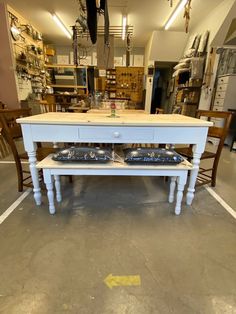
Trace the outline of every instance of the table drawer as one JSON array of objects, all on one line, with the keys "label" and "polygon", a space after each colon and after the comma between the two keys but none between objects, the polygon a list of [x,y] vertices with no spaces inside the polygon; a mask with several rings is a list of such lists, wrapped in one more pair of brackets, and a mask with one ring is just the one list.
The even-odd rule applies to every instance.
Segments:
[{"label": "table drawer", "polygon": [[229,76],[225,76],[223,77],[219,77],[217,83],[218,84],[227,84],[229,80]]},{"label": "table drawer", "polygon": [[216,86],[218,87],[217,88],[216,92],[219,92],[226,91],[227,87],[227,84],[220,84]]},{"label": "table drawer", "polygon": [[79,134],[79,139],[83,141],[87,141],[96,142],[100,141],[104,142],[105,141],[121,143],[124,141],[129,143],[136,142],[142,143],[143,142],[151,142],[154,138],[154,130],[150,128],[142,127],[115,127],[111,126],[103,127],[97,126],[85,127],[81,126],[78,130]]}]

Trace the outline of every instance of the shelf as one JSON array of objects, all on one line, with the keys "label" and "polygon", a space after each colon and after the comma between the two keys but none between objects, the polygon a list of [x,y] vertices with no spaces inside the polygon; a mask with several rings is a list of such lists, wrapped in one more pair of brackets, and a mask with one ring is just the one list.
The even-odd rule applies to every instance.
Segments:
[{"label": "shelf", "polygon": [[177,86],[178,89],[198,89],[199,87],[199,89],[203,86]]},{"label": "shelf", "polygon": [[53,84],[48,85],[51,87],[66,88],[76,88],[83,89],[87,89],[87,86],[83,86],[71,85],[63,85]]},{"label": "shelf", "polygon": [[198,103],[186,102],[176,102],[176,105],[191,105],[198,106]]},{"label": "shelf", "polygon": [[79,68],[86,68],[86,66],[83,66],[69,65],[53,64],[45,64],[45,67],[48,68],[76,68],[74,69]]}]

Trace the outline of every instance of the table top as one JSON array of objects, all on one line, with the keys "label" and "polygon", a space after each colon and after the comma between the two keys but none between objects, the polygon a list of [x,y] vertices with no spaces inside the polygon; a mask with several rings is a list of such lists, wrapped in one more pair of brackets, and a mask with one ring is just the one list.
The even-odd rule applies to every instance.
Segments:
[{"label": "table top", "polygon": [[186,116],[177,114],[159,114],[155,115],[147,114],[119,114],[116,118],[111,117],[106,114],[70,113],[54,112],[45,113],[17,119],[17,122],[21,124],[60,125],[86,125],[109,126],[150,126],[162,126],[160,127],[169,126],[173,127],[176,126],[187,127],[191,126],[198,127],[208,127],[213,125],[213,123],[207,121]]}]

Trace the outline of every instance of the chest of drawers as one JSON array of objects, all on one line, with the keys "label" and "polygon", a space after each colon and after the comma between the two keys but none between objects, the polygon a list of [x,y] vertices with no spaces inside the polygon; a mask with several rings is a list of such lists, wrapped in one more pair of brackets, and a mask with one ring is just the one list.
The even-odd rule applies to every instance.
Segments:
[{"label": "chest of drawers", "polygon": [[233,75],[223,75],[218,77],[216,90],[214,103],[213,106],[213,111],[228,111],[228,109],[236,109],[236,75],[231,74]]}]

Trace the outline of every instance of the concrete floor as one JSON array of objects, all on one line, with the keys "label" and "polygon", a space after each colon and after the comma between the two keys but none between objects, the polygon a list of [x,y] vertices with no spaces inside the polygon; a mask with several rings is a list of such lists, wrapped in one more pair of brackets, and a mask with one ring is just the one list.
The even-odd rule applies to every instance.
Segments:
[{"label": "concrete floor", "polygon": [[[163,178],[126,177],[81,177],[70,184],[66,178],[63,179],[63,203],[57,207],[58,213],[54,216],[48,215],[46,195],[43,199],[43,206],[36,207],[31,193],[0,226],[0,314],[45,314],[64,313],[87,314],[121,314],[178,313],[183,314],[204,313],[231,314],[236,313],[236,229],[235,219],[203,188],[198,189],[192,207],[183,206],[182,214],[178,217],[173,214],[174,206],[167,203],[168,184],[164,183]],[[216,190],[231,207],[236,208],[235,188],[236,164],[236,153],[225,148],[221,160]],[[2,214],[21,194],[16,192],[15,170],[13,165],[0,164],[1,177],[0,188],[0,210]],[[107,275],[112,274],[117,276],[140,275],[142,285],[131,287],[115,287],[111,290],[103,282]]]}]

